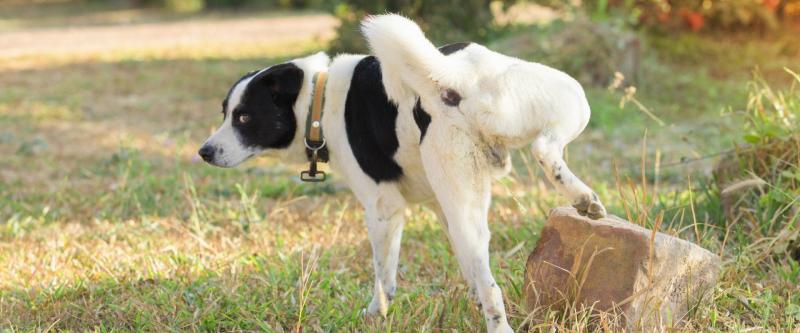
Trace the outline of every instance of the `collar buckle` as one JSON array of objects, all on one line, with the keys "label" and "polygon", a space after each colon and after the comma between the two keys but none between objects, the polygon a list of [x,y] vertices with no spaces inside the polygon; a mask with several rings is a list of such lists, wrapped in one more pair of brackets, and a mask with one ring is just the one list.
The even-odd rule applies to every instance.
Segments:
[{"label": "collar buckle", "polygon": [[317,169],[317,163],[320,161],[318,152],[326,146],[326,141],[324,137],[323,137],[321,142],[309,143],[308,138],[304,138],[304,144],[307,149],[311,151],[311,154],[309,158],[309,170],[302,171],[300,175],[300,179],[305,182],[321,182],[326,180],[326,173],[323,171]]}]

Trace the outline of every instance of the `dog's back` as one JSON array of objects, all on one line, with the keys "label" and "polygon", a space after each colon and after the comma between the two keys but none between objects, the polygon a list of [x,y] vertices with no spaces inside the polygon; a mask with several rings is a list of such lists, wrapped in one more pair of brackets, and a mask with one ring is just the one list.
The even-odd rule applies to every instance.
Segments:
[{"label": "dog's back", "polygon": [[461,100],[458,108],[466,125],[480,132],[482,136],[498,138],[513,149],[530,142],[544,130],[564,144],[570,142],[582,132],[589,120],[590,110],[581,85],[570,76],[560,71],[541,64],[525,61],[498,53],[474,42],[447,56],[434,47],[414,22],[397,15],[383,15],[369,18],[363,23],[362,30],[375,55],[381,61],[388,97],[399,103],[408,103],[418,97],[422,99],[426,110],[435,118],[447,112],[447,106],[439,102],[443,93],[450,91],[456,92]]}]

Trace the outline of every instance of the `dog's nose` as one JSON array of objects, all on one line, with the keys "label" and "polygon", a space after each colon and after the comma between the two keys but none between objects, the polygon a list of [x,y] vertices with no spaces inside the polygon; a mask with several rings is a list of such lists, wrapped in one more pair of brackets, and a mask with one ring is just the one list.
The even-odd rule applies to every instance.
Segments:
[{"label": "dog's nose", "polygon": [[204,161],[209,162],[213,161],[214,153],[214,148],[208,145],[205,145],[201,147],[201,148],[198,152],[198,153]]}]

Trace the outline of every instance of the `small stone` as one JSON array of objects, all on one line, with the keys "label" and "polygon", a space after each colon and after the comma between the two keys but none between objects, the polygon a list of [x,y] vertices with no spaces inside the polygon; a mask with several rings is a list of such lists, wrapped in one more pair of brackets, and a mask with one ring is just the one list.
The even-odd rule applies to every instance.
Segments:
[{"label": "small stone", "polygon": [[548,221],[541,233],[541,237],[527,261],[525,275],[526,304],[531,312],[548,308],[558,311],[569,305],[622,314],[619,324],[632,331],[660,331],[665,328],[677,326],[689,310],[709,298],[715,284],[720,267],[720,257],[690,242],[661,233],[656,233],[651,250],[652,231],[626,221],[612,215],[602,219],[594,220],[579,215],[574,208],[560,207],[551,211]]}]

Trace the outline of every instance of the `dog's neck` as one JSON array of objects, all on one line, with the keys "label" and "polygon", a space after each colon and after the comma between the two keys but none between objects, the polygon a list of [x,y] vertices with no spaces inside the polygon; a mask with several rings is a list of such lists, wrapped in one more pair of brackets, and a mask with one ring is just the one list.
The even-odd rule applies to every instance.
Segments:
[{"label": "dog's neck", "polygon": [[294,60],[294,63],[303,70],[304,74],[303,84],[294,105],[294,112],[297,125],[294,137],[291,144],[285,149],[281,150],[279,157],[283,162],[295,164],[308,163],[307,149],[305,144],[306,132],[308,121],[308,113],[313,102],[314,88],[314,84],[313,79],[316,73],[328,71],[329,57],[323,52],[318,53],[301,59]]},{"label": "dog's neck", "polygon": [[307,150],[307,154],[310,162],[314,163],[318,162],[327,162],[328,158],[328,153],[321,123],[325,98],[325,92],[328,73],[324,71],[314,73],[313,78],[312,102],[308,110],[305,131],[304,143]]},{"label": "dog's neck", "polygon": [[309,164],[309,168],[301,172],[300,179],[307,182],[318,182],[326,180],[326,174],[319,169],[318,163],[326,163],[329,159],[329,152],[326,146],[327,142],[323,134],[322,123],[322,119],[325,96],[326,85],[328,72],[318,72],[313,75],[313,89],[311,106],[309,108],[306,123],[304,139],[304,143]]}]

